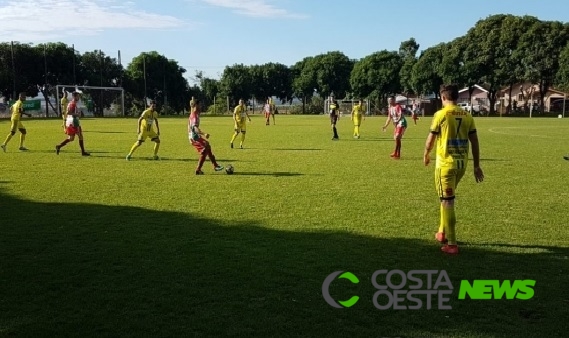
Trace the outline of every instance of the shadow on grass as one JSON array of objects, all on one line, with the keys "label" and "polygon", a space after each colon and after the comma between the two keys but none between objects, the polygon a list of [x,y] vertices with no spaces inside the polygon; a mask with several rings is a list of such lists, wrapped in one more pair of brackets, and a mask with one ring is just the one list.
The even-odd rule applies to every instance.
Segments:
[{"label": "shadow on grass", "polygon": [[321,151],[325,149],[317,148],[274,148],[270,150],[285,151]]},{"label": "shadow on grass", "polygon": [[[432,241],[406,238],[376,238],[345,232],[299,232],[270,230],[252,219],[228,223],[191,214],[193,200],[182,206],[188,213],[156,211],[134,207],[70,203],[39,203],[14,197],[0,190],[2,213],[0,232],[0,335],[12,336],[228,336],[340,336],[369,337],[388,336],[411,337],[456,336],[463,337],[541,337],[560,336],[568,316],[566,282],[567,262],[551,258],[569,255],[568,248],[545,247],[541,253],[509,253],[486,250],[479,246],[465,246],[458,257],[443,256]],[[432,310],[401,311],[376,309],[372,302],[374,291],[370,278],[378,269],[446,269],[455,287],[450,311],[437,310],[435,301]],[[457,301],[456,296],[460,279],[536,279],[535,297],[528,301]],[[339,270],[350,271],[361,279],[357,285],[344,280],[335,280],[329,290],[337,301],[360,295],[360,301],[352,308],[336,309],[325,303],[321,294],[322,283],[329,274]]]},{"label": "shadow on grass", "polygon": [[90,133],[107,134],[119,134],[130,133],[132,132],[116,131],[91,131],[87,130],[82,132],[86,133]]},{"label": "shadow on grass", "polygon": [[234,172],[233,175],[250,176],[264,176],[283,177],[302,176],[305,174],[294,172]]}]

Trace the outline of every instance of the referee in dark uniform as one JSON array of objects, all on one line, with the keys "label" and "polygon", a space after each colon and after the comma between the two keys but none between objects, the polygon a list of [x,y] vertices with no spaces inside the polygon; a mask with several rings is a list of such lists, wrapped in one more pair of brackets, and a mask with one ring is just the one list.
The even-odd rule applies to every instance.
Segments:
[{"label": "referee in dark uniform", "polygon": [[333,136],[332,140],[338,140],[339,138],[337,131],[336,124],[339,119],[339,113],[340,115],[339,108],[340,108],[335,98],[331,96],[331,103],[330,101],[329,111],[331,123],[331,125],[333,132]]}]

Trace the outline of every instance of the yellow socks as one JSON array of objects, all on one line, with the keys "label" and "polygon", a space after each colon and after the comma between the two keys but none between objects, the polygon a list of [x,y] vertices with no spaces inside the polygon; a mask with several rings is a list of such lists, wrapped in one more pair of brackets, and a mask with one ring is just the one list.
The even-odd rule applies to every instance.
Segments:
[{"label": "yellow socks", "polygon": [[456,226],[456,220],[455,209],[454,205],[447,205],[442,207],[442,222],[445,230],[445,236],[448,241],[448,245],[457,245],[456,238],[455,228]]}]

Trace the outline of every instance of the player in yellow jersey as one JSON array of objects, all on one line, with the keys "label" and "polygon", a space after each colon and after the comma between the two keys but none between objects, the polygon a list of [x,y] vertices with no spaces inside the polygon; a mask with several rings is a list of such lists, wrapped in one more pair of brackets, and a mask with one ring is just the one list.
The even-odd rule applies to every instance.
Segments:
[{"label": "player in yellow jersey", "polygon": [[32,115],[24,112],[23,104],[26,98],[26,92],[19,93],[19,99],[11,107],[11,113],[12,111],[11,119],[11,123],[10,132],[7,136],[3,144],[0,146],[5,153],[7,145],[12,138],[16,133],[16,131],[20,131],[20,139],[19,150],[24,151],[29,150],[24,147],[24,143],[27,132],[24,126],[21,121],[21,116],[25,114],[29,117]]},{"label": "player in yellow jersey", "polygon": [[360,137],[360,131],[359,131],[362,119],[365,119],[365,111],[364,113],[365,107],[362,105],[363,101],[359,99],[358,104],[356,104],[353,108],[351,114],[351,118],[354,124],[354,138],[359,139]]},{"label": "player in yellow jersey", "polygon": [[443,108],[435,113],[430,128],[430,133],[426,142],[424,154],[424,163],[427,167],[430,162],[430,153],[436,143],[436,155],[435,186],[441,202],[440,207],[440,223],[438,232],[435,237],[438,242],[446,243],[440,250],[448,254],[458,254],[458,249],[455,231],[456,220],[454,203],[455,197],[455,191],[459,182],[464,175],[467,167],[469,155],[469,143],[471,144],[474,170],[474,175],[476,182],[482,182],[484,178],[483,172],[480,166],[480,158],[479,143],[474,120],[471,114],[463,110],[455,104],[458,98],[458,85],[442,85],[440,93],[443,104]]},{"label": "player in yellow jersey", "polygon": [[[159,160],[158,152],[160,145],[160,129],[158,119],[158,114],[155,109],[156,107],[156,102],[152,100],[148,109],[143,112],[138,120],[137,129],[138,139],[132,147],[129,153],[126,157],[126,160],[130,160],[135,150],[142,145],[143,142],[149,137],[151,141],[155,142],[153,160]],[[156,127],[156,132],[153,127],[155,123]]]},{"label": "player in yellow jersey", "polygon": [[233,144],[240,132],[241,136],[240,148],[243,149],[243,144],[245,139],[246,133],[246,124],[247,120],[251,123],[251,119],[249,116],[243,99],[240,99],[238,106],[236,106],[233,113],[234,125],[234,133],[230,143],[231,148],[233,148]]},{"label": "player in yellow jersey", "polygon": [[63,126],[64,132],[66,129],[66,114],[69,101],[67,97],[68,96],[68,92],[64,89],[62,95],[63,93],[61,100],[60,99],[61,109],[61,116],[63,120]]}]

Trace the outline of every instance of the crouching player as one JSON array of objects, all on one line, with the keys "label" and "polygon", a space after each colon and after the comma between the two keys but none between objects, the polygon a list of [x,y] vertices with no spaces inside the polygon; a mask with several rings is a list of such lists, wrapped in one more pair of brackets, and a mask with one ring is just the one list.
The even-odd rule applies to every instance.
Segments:
[{"label": "crouching player", "polygon": [[196,99],[191,108],[191,113],[189,118],[188,127],[189,140],[193,147],[197,150],[200,155],[198,165],[195,171],[195,175],[203,175],[202,167],[207,157],[209,158],[214,167],[215,172],[225,169],[217,163],[214,155],[212,152],[211,147],[208,141],[209,135],[200,130],[199,126],[200,124],[200,117],[199,100]]}]

